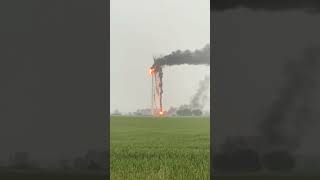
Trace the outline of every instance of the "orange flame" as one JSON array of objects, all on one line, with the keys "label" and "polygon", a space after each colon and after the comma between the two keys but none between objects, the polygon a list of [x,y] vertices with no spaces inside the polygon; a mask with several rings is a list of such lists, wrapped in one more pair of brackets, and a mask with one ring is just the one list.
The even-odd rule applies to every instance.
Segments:
[{"label": "orange flame", "polygon": [[149,69],[149,74],[152,75],[154,74],[154,69],[152,68]]}]

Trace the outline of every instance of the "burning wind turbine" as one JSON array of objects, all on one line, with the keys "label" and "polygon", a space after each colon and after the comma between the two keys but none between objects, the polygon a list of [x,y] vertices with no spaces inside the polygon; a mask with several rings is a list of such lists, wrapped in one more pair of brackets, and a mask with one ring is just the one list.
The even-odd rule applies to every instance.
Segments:
[{"label": "burning wind turbine", "polygon": [[151,75],[152,79],[152,104],[151,102],[153,116],[154,115],[163,116],[165,115],[165,111],[163,109],[163,73],[162,69],[166,64],[166,66],[177,65],[189,64],[190,65],[210,65],[210,44],[207,44],[205,47],[199,50],[194,50],[196,51],[192,52],[189,50],[182,51],[180,50],[175,51],[168,55],[162,57],[156,58],[154,58],[154,63],[149,70],[149,74]]},{"label": "burning wind turbine", "polygon": [[[162,93],[163,95],[162,80],[163,74],[162,70],[162,66],[152,66],[149,70],[149,74],[151,75],[152,79],[152,98],[151,107],[153,115],[160,115],[160,116],[164,115],[164,113],[162,105]],[[155,58],[154,61],[156,61]]]}]

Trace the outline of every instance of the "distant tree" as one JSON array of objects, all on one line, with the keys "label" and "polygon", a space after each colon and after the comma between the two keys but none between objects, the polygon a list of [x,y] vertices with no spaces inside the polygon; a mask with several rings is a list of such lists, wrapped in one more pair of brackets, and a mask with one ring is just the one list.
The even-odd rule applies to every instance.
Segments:
[{"label": "distant tree", "polygon": [[192,116],[192,112],[190,108],[180,107],[176,112],[177,115],[182,116]]},{"label": "distant tree", "polygon": [[134,115],[137,116],[142,116],[142,113],[140,112],[134,112]]},{"label": "distant tree", "polygon": [[173,107],[170,107],[168,111],[168,115],[174,116],[176,113],[177,109]]},{"label": "distant tree", "polygon": [[117,109],[111,114],[114,115],[122,115],[122,113]]},{"label": "distant tree", "polygon": [[178,109],[176,112],[177,115],[181,116],[185,115],[183,113],[183,110],[182,109]]},{"label": "distant tree", "polygon": [[192,116],[192,112],[191,109],[185,109],[184,112],[185,116]]},{"label": "distant tree", "polygon": [[192,110],[193,117],[194,116],[201,116],[202,115],[202,111],[199,109],[196,109]]}]

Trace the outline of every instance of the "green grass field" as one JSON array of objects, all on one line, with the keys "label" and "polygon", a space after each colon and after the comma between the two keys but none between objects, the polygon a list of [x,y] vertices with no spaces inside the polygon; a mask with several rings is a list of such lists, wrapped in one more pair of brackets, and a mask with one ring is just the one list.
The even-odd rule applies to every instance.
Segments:
[{"label": "green grass field", "polygon": [[209,160],[210,158],[210,125],[209,118],[194,118],[174,117],[170,118],[138,117],[112,116],[110,125],[111,135],[111,179],[114,180],[166,180],[206,180],[210,178]]}]

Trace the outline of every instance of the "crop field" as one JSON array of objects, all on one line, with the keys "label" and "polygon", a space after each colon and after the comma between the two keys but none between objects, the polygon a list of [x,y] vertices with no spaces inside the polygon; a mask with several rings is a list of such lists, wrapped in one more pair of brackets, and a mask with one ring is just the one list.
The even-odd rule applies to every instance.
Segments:
[{"label": "crop field", "polygon": [[113,116],[110,123],[111,139],[111,158],[110,171],[112,180],[169,180],[173,179],[178,180],[205,180],[210,179],[209,161],[210,157],[210,125],[209,118],[167,117],[160,118],[152,117],[137,117]]}]

